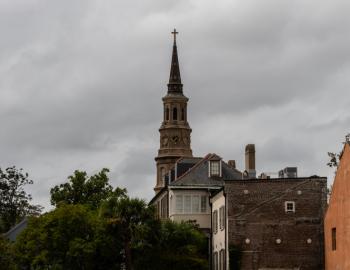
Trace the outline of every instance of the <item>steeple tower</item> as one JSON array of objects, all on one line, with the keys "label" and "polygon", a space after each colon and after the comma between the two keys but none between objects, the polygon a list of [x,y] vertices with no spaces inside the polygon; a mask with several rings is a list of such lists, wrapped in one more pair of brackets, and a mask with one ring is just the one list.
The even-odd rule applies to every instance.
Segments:
[{"label": "steeple tower", "polygon": [[183,86],[181,79],[178,57],[177,51],[176,36],[178,33],[175,28],[172,33],[174,36],[172,57],[169,81],[167,94],[162,98],[164,111],[163,117],[163,121],[159,130],[160,134],[160,147],[158,151],[158,155],[155,159],[157,168],[157,179],[155,189],[157,193],[161,188],[165,186],[164,179],[165,174],[173,167],[177,159],[181,157],[192,157],[192,152],[190,144],[191,129],[187,121],[187,106],[188,98],[183,95]]}]

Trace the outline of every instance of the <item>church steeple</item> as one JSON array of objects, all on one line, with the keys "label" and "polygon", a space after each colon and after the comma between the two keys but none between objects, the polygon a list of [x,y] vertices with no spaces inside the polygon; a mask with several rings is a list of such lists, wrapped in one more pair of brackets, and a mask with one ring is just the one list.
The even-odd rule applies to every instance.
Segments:
[{"label": "church steeple", "polygon": [[179,64],[177,51],[176,36],[178,33],[175,28],[172,33],[174,36],[173,48],[171,65],[170,74],[168,86],[168,93],[178,93],[182,94],[182,88],[183,86],[181,82],[181,78]]},{"label": "church steeple", "polygon": [[159,130],[160,134],[160,146],[157,157],[155,158],[157,165],[157,179],[155,189],[156,193],[163,187],[165,186],[164,177],[174,166],[177,160],[181,157],[192,157],[192,152],[190,143],[191,129],[187,121],[187,106],[188,98],[182,94],[183,85],[181,81],[180,71],[177,51],[176,36],[178,33],[175,28],[172,33],[174,37],[171,64],[167,95],[162,98],[164,111],[163,114],[163,121]]}]

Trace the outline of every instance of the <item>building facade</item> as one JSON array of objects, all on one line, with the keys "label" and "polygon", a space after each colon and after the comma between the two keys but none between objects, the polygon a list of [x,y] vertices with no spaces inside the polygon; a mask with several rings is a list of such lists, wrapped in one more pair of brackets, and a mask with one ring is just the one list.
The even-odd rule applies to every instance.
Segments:
[{"label": "building facade", "polygon": [[248,179],[232,181],[226,181],[224,189],[227,197],[228,241],[228,246],[233,247],[240,252],[241,268],[245,270],[280,269],[311,270],[324,269],[324,263],[323,220],[327,202],[327,183],[326,178],[317,177]]},{"label": "building facade", "polygon": [[325,218],[325,250],[326,270],[333,270],[350,269],[350,149],[349,142],[346,142],[342,153],[335,177],[328,207]]},{"label": "building facade", "polygon": [[210,200],[211,201],[212,219],[212,236],[211,240],[212,259],[212,263],[213,269],[228,269],[229,263],[228,238],[228,223],[227,225],[228,220],[227,217],[226,196],[223,187],[220,191],[215,194],[213,194]]}]

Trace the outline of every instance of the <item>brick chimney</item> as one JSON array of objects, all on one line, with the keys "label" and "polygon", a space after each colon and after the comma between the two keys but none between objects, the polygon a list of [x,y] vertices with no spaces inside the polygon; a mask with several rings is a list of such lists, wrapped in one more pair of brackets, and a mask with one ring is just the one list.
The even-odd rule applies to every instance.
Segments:
[{"label": "brick chimney", "polygon": [[233,168],[234,170],[236,168],[236,164],[235,160],[229,160],[228,163],[229,167]]},{"label": "brick chimney", "polygon": [[250,178],[256,178],[255,161],[255,145],[253,144],[247,144],[245,150],[245,170],[247,171]]}]

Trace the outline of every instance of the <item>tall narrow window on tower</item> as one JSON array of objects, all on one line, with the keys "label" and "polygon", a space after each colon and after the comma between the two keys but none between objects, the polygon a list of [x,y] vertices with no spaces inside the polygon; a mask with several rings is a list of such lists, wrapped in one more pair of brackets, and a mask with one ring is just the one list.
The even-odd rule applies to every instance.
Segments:
[{"label": "tall narrow window on tower", "polygon": [[173,109],[173,120],[177,120],[177,109],[175,106]]},{"label": "tall narrow window on tower", "polygon": [[185,121],[185,111],[183,107],[181,110],[181,120],[184,121]]},{"label": "tall narrow window on tower", "polygon": [[166,121],[169,121],[169,116],[170,114],[168,106],[166,109]]}]

